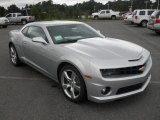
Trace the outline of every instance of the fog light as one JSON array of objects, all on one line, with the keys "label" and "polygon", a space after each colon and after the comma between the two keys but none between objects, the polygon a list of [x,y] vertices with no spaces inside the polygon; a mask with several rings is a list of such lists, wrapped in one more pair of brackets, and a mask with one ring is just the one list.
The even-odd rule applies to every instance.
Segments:
[{"label": "fog light", "polygon": [[101,92],[103,95],[110,94],[108,93],[112,90],[111,89],[110,87],[106,87],[102,89]]}]

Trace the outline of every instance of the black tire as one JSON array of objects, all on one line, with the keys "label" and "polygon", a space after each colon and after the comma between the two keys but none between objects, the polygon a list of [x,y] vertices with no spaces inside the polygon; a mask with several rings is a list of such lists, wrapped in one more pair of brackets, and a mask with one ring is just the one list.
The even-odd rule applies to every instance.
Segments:
[{"label": "black tire", "polygon": [[27,21],[25,20],[23,20],[21,21],[22,25],[28,24],[27,23]]},{"label": "black tire", "polygon": [[160,31],[156,31],[155,30],[156,34],[160,35]]},{"label": "black tire", "polygon": [[[65,66],[60,70],[59,77],[60,85],[64,95],[65,95],[66,98],[73,102],[78,103],[82,102],[82,101],[86,100],[87,96],[86,88],[83,78],[80,73],[74,66],[71,65],[67,65]],[[70,83],[67,78],[66,78],[64,74],[66,71],[67,73],[67,75],[71,78],[73,77],[71,77],[73,73],[72,73],[70,72],[74,72],[74,73],[76,76],[75,78],[74,76],[74,81],[78,81],[74,83],[75,85],[80,87],[79,91],[75,91],[77,90],[74,88],[74,95],[75,93],[78,94],[76,98],[73,98],[72,95],[67,95],[69,94],[73,94],[71,91],[72,91],[71,88],[71,86],[74,84],[72,82]],[[70,87],[66,88],[68,87],[64,88],[64,85],[68,85],[69,84],[73,84],[71,85],[70,86]],[[64,81],[69,82],[64,84]],[[68,73],[69,72],[71,73]]]},{"label": "black tire", "polygon": [[98,16],[94,16],[94,20],[98,20],[100,18]]},{"label": "black tire", "polygon": [[7,25],[3,25],[2,28],[7,28]]},{"label": "black tire", "polygon": [[147,27],[147,25],[148,21],[144,20],[142,21],[141,21],[140,25],[143,27]]},{"label": "black tire", "polygon": [[116,20],[116,16],[115,15],[111,17],[112,20]]},{"label": "black tire", "polygon": [[15,45],[10,45],[9,48],[9,52],[11,63],[15,66],[20,66],[22,64],[18,56],[18,54],[15,47],[13,46]]}]

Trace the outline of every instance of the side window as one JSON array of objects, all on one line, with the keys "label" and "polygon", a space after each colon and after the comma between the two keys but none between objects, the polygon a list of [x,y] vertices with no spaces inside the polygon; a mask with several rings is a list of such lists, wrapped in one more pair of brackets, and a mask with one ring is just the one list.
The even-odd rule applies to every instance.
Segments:
[{"label": "side window", "polygon": [[42,37],[45,41],[46,39],[47,44],[48,42],[48,40],[45,33],[42,28],[34,26],[32,26],[28,28],[27,36],[32,39],[32,38],[37,37]]},{"label": "side window", "polygon": [[6,15],[6,17],[11,17],[11,14],[7,14],[9,15]]},{"label": "side window", "polygon": [[110,11],[106,11],[106,13],[110,13]]},{"label": "side window", "polygon": [[148,15],[150,15],[155,11],[148,11]]},{"label": "side window", "polygon": [[28,27],[27,27],[22,30],[22,34],[27,37]]},{"label": "side window", "polygon": [[13,14],[13,17],[16,17],[16,14]]},{"label": "side window", "polygon": [[139,15],[145,15],[145,11],[141,11],[140,10]]},{"label": "side window", "polygon": [[101,11],[100,15],[101,14],[105,14],[105,11]]}]

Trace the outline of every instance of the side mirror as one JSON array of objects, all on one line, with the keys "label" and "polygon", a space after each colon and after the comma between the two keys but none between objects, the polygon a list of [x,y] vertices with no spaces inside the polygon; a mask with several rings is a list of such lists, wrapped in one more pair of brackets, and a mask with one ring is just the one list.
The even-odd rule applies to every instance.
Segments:
[{"label": "side mirror", "polygon": [[31,40],[34,42],[41,43],[46,45],[48,43],[41,37],[35,37]]}]

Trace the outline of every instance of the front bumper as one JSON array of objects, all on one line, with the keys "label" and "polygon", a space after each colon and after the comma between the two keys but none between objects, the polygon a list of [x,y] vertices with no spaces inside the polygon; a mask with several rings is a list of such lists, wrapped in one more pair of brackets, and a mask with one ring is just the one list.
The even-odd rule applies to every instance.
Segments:
[{"label": "front bumper", "polygon": [[[86,80],[87,89],[88,95],[88,99],[95,102],[100,103],[102,103],[115,100],[118,99],[132,95],[142,92],[143,92],[149,83],[151,79],[151,76],[150,71],[152,66],[152,62],[151,58],[150,58],[146,66],[146,67],[145,71],[141,74],[139,75],[135,75],[126,77],[114,78],[109,79],[101,77],[102,78],[92,78],[97,80],[95,81],[94,79],[92,83],[92,80]],[[118,92],[122,87],[122,89],[126,87],[130,88],[130,86],[133,86],[138,84],[142,84],[143,85],[138,88],[130,91],[121,93],[122,94],[118,94]],[[109,93],[105,95],[101,93],[102,89],[106,87],[110,87],[111,89]]]}]

